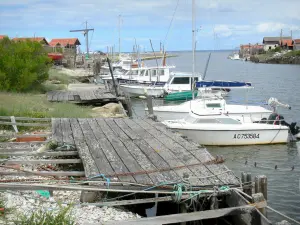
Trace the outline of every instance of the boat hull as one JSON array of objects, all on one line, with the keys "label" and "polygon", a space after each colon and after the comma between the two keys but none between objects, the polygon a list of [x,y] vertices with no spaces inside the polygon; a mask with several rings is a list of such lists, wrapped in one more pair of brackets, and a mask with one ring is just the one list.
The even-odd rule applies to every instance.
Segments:
[{"label": "boat hull", "polygon": [[254,145],[279,144],[283,144],[288,142],[288,129],[259,130],[232,130],[228,131],[222,130],[194,130],[175,128],[174,130],[186,136],[196,142],[203,145],[210,146],[231,146]]},{"label": "boat hull", "polygon": [[164,95],[164,91],[163,87],[159,87],[145,86],[138,86],[124,85],[120,85],[120,90],[130,95],[131,96],[136,96],[147,95],[155,97],[160,97]]},{"label": "boat hull", "polygon": [[[183,111],[164,111],[156,110],[154,106],[153,112],[157,117],[159,121],[170,120],[175,120],[182,119],[188,116],[190,112],[189,110]],[[264,113],[256,112],[258,113],[253,112],[235,113],[231,113],[230,111],[227,115],[238,118],[242,118],[243,119],[242,122],[249,122],[258,121],[262,119],[263,118],[268,118],[271,113]],[[213,116],[213,114],[218,115],[212,112],[211,112]],[[147,108],[146,111],[148,110]]]}]

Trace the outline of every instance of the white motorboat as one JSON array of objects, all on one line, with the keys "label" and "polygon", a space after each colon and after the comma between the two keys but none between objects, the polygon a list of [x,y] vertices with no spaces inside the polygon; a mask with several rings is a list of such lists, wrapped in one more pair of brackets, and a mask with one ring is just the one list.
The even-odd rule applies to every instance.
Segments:
[{"label": "white motorboat", "polygon": [[286,143],[289,141],[289,127],[284,125],[280,125],[256,123],[245,123],[240,120],[225,115],[207,116],[198,116],[192,113],[184,119],[176,120],[168,120],[161,122],[169,128],[187,136],[187,137],[200,144],[207,145],[223,146],[244,145],[273,144]]},{"label": "white motorboat", "polygon": [[217,115],[224,114],[232,116],[243,117],[247,120],[247,118],[250,118],[252,122],[259,120],[263,118],[267,118],[273,112],[260,106],[243,105],[239,105],[227,104],[223,96],[222,92],[215,92],[211,87],[229,89],[243,88],[247,88],[252,87],[250,82],[239,82],[217,81],[201,81],[197,82],[198,92],[197,98],[177,105],[173,105],[159,106],[153,107],[154,114],[157,116],[160,121],[166,120],[181,119],[185,117],[192,111],[200,115]]},{"label": "white motorboat", "polygon": [[164,95],[165,91],[163,86],[148,85],[138,84],[140,85],[130,84],[122,84],[124,85],[120,85],[120,90],[128,94],[130,97],[147,95],[155,97],[161,97]]},{"label": "white motorboat", "polygon": [[268,118],[272,111],[260,106],[242,105],[227,104],[225,99],[221,95],[208,96],[208,97],[202,94],[202,98],[201,96],[193,100],[182,103],[178,105],[174,105],[158,106],[152,108],[154,113],[160,121],[181,119],[185,117],[192,111],[200,115],[206,116],[209,115],[218,115],[225,114],[230,116],[239,117],[243,117],[245,122],[245,120],[257,121],[263,118]]},{"label": "white motorboat", "polygon": [[[140,82],[139,84],[120,84],[120,89],[124,92],[128,93],[130,96],[134,96],[149,95],[155,97],[160,97],[164,95],[166,93],[182,91],[187,91],[192,89],[192,80],[193,76],[190,74],[178,72],[172,72],[174,73],[170,73],[170,76],[168,80],[165,84],[163,82],[159,82],[152,84],[144,84]],[[196,76],[198,77],[194,77],[195,82],[196,81],[201,80],[201,75]]]}]

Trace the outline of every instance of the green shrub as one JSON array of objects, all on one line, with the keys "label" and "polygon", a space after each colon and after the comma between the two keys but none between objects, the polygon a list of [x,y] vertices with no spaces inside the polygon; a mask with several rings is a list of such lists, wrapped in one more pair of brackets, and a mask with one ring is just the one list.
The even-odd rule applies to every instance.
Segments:
[{"label": "green shrub", "polygon": [[7,91],[24,92],[32,89],[38,85],[42,84],[46,80],[48,79],[48,73],[50,66],[50,60],[47,55],[43,47],[40,43],[33,41],[15,41],[5,38],[0,41],[0,91]]},{"label": "green shrub", "polygon": [[54,69],[50,69],[49,74],[49,80],[56,80],[61,82],[61,84],[68,84],[72,81],[71,80],[70,76],[66,74]]},{"label": "green shrub", "polygon": [[300,50],[296,50],[289,52],[284,55],[288,56],[300,56]]},{"label": "green shrub", "polygon": [[268,50],[271,52],[281,52],[281,47],[277,46],[279,47],[275,47],[275,49]]}]

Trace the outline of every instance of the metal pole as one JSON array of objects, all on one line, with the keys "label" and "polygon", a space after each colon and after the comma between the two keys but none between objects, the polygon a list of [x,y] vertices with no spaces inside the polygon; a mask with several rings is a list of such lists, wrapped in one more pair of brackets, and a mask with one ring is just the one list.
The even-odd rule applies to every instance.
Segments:
[{"label": "metal pole", "polygon": [[87,28],[88,30],[87,25],[87,20],[86,22],[86,29],[85,33],[86,37],[86,44],[87,56],[89,59],[89,52],[88,39],[88,33]]},{"label": "metal pole", "polygon": [[[195,68],[195,0],[192,0],[192,54],[193,52],[192,61],[192,83],[194,82]],[[192,99],[194,99],[194,86],[192,89]]]},{"label": "metal pole", "polygon": [[120,57],[121,49],[121,44],[120,33],[120,29],[121,23],[120,25],[121,21],[121,15],[119,15],[119,21],[118,25],[119,29],[118,28],[119,34],[119,55]]}]

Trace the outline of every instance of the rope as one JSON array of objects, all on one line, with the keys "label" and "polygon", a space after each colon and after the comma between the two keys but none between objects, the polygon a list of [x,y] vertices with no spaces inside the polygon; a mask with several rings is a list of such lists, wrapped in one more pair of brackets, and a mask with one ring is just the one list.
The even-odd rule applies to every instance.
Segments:
[{"label": "rope", "polygon": [[108,187],[109,189],[110,183],[110,179],[108,178],[103,174],[100,174],[95,176],[89,177],[89,179],[102,178],[106,180],[106,184]]},{"label": "rope", "polygon": [[175,197],[174,198],[174,202],[179,203],[180,203],[180,202],[182,198],[182,193],[183,191],[187,191],[187,187],[183,184],[179,183],[180,184],[175,184],[174,187],[174,193]]},{"label": "rope", "polygon": [[300,222],[295,220],[292,218],[286,215],[285,215],[282,213],[274,209],[269,206],[267,206],[267,208],[276,213],[286,218],[286,219],[290,219],[288,220],[292,221],[297,224],[300,224]]},{"label": "rope", "polygon": [[177,0],[177,3],[175,9],[173,13],[172,18],[169,25],[168,30],[165,37],[163,44],[165,45],[165,43],[167,39],[169,32],[171,28],[172,23],[176,12],[179,4],[179,0]]}]

